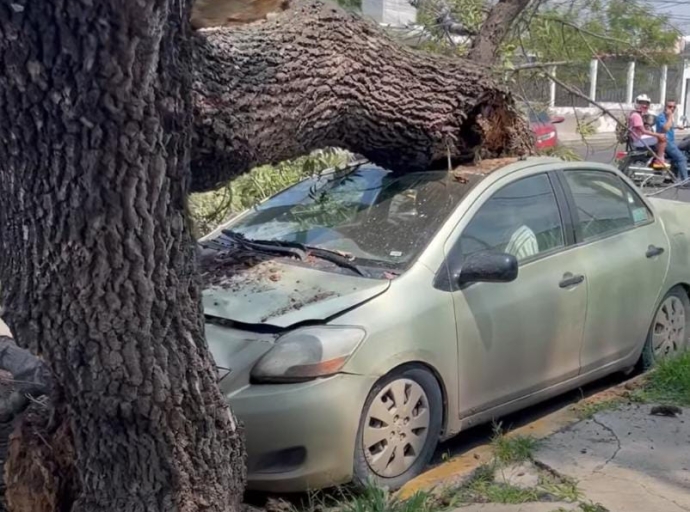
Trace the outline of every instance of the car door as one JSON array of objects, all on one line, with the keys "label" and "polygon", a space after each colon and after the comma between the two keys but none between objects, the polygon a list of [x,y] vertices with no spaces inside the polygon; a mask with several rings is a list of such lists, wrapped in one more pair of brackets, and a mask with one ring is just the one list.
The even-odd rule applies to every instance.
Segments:
[{"label": "car door", "polygon": [[451,283],[455,282],[464,258],[473,253],[487,250],[513,253],[519,260],[518,278],[510,283],[475,283],[461,289],[456,286],[452,291],[457,324],[459,381],[458,395],[461,417],[469,416],[577,375],[587,300],[587,289],[584,283],[584,268],[568,251],[572,227],[562,207],[565,201],[560,188],[554,188],[553,178],[544,173],[518,178],[511,177],[488,189],[470,210],[458,227],[458,234],[447,242],[447,265]]},{"label": "car door", "polygon": [[651,210],[637,192],[613,171],[572,169],[563,171],[562,176],[566,193],[572,205],[578,253],[588,278],[588,310],[581,357],[582,372],[586,373],[608,364],[614,364],[635,354],[646,337],[668,268],[669,260],[669,243],[660,221],[655,219]]}]

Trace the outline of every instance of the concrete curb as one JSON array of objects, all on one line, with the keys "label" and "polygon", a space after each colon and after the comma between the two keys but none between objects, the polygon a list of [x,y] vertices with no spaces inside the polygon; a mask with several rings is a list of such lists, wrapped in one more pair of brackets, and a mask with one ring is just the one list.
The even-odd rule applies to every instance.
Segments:
[{"label": "concrete curb", "polygon": [[[422,474],[409,482],[398,491],[398,496],[404,499],[408,498],[421,491],[431,491],[437,488],[452,485],[461,485],[470,478],[479,467],[490,462],[493,458],[493,453],[491,445],[487,443],[476,447],[441,464]],[[611,388],[602,391],[575,403],[566,406],[533,422],[506,433],[507,437],[523,436],[538,439],[543,439],[580,422],[584,418],[577,412],[584,406],[609,401],[625,396],[630,390],[638,388],[645,382],[647,375],[643,374]]]}]

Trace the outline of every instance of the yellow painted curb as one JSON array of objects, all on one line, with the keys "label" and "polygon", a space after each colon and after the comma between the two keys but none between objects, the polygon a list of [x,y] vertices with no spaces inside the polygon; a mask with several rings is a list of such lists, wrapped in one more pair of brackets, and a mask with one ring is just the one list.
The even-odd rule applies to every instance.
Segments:
[{"label": "yellow painted curb", "polygon": [[[492,460],[493,456],[492,446],[488,443],[476,447],[464,453],[450,459],[422,474],[409,482],[399,490],[398,496],[403,499],[408,498],[420,491],[429,491],[437,487],[445,486],[462,481],[470,476],[476,469]],[[623,383],[590,396],[574,404],[570,404],[530,423],[505,433],[507,437],[528,436],[538,439],[542,439],[578,422],[583,418],[577,412],[583,405],[609,401],[619,397],[641,384],[646,376],[642,375]]]}]

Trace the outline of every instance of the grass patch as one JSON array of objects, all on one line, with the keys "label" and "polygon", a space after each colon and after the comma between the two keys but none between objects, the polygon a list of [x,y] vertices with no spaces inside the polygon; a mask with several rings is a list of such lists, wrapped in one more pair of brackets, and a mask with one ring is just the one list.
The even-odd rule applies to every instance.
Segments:
[{"label": "grass patch", "polygon": [[577,482],[566,480],[564,481],[545,481],[539,484],[537,488],[539,490],[553,498],[557,501],[563,501],[573,503],[577,502],[583,498],[583,493],[577,488]]},{"label": "grass patch", "polygon": [[495,459],[499,465],[504,465],[521,462],[530,459],[539,442],[535,438],[527,436],[514,436],[508,437],[502,432],[500,424],[494,426],[494,434],[491,443]]},{"label": "grass patch", "polygon": [[540,492],[535,489],[525,489],[494,482],[477,482],[467,489],[470,499],[463,500],[469,502],[511,504],[519,504],[540,501]]},{"label": "grass patch", "polygon": [[[578,509],[581,512],[609,512],[609,510],[599,504],[585,503],[580,503]],[[569,512],[565,509],[561,507],[551,512]]]},{"label": "grass patch", "polygon": [[338,510],[345,512],[432,512],[438,509],[438,501],[431,493],[417,492],[411,497],[405,500],[399,499],[385,490],[374,486],[370,486],[361,493],[342,505]]},{"label": "grass patch", "polygon": [[461,487],[454,490],[448,490],[447,494],[453,496],[454,505],[472,503],[485,503],[518,504],[529,502],[540,501],[541,493],[536,489],[524,489],[495,481],[494,478],[495,465],[484,465],[477,469],[471,480]]},{"label": "grass patch", "polygon": [[591,503],[581,503],[579,506],[582,512],[609,512],[609,510],[600,504],[598,503],[595,504]]},{"label": "grass patch", "polygon": [[645,386],[631,393],[631,399],[640,402],[653,402],[685,406],[690,406],[690,351],[676,358],[661,361],[649,375]]},{"label": "grass patch", "polygon": [[620,398],[612,398],[614,399],[579,403],[574,406],[574,409],[577,415],[581,419],[590,419],[596,414],[605,411],[614,410],[620,407],[622,402]]},{"label": "grass patch", "polygon": [[385,489],[372,484],[359,491],[355,491],[347,488],[340,488],[336,491],[330,493],[318,492],[309,495],[307,500],[298,504],[290,503],[280,500],[268,504],[265,509],[268,512],[436,512],[450,508],[443,501],[443,497],[432,493],[421,491],[406,499],[402,499]]}]

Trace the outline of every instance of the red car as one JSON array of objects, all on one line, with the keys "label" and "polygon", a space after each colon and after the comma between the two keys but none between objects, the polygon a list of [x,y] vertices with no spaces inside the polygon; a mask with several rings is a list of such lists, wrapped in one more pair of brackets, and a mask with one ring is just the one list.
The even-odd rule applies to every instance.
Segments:
[{"label": "red car", "polygon": [[530,127],[534,134],[536,139],[536,149],[539,150],[556,147],[558,143],[558,139],[557,130],[555,124],[562,123],[565,119],[561,116],[555,116],[551,117],[546,111],[536,112],[530,109],[528,112],[528,116]]}]

